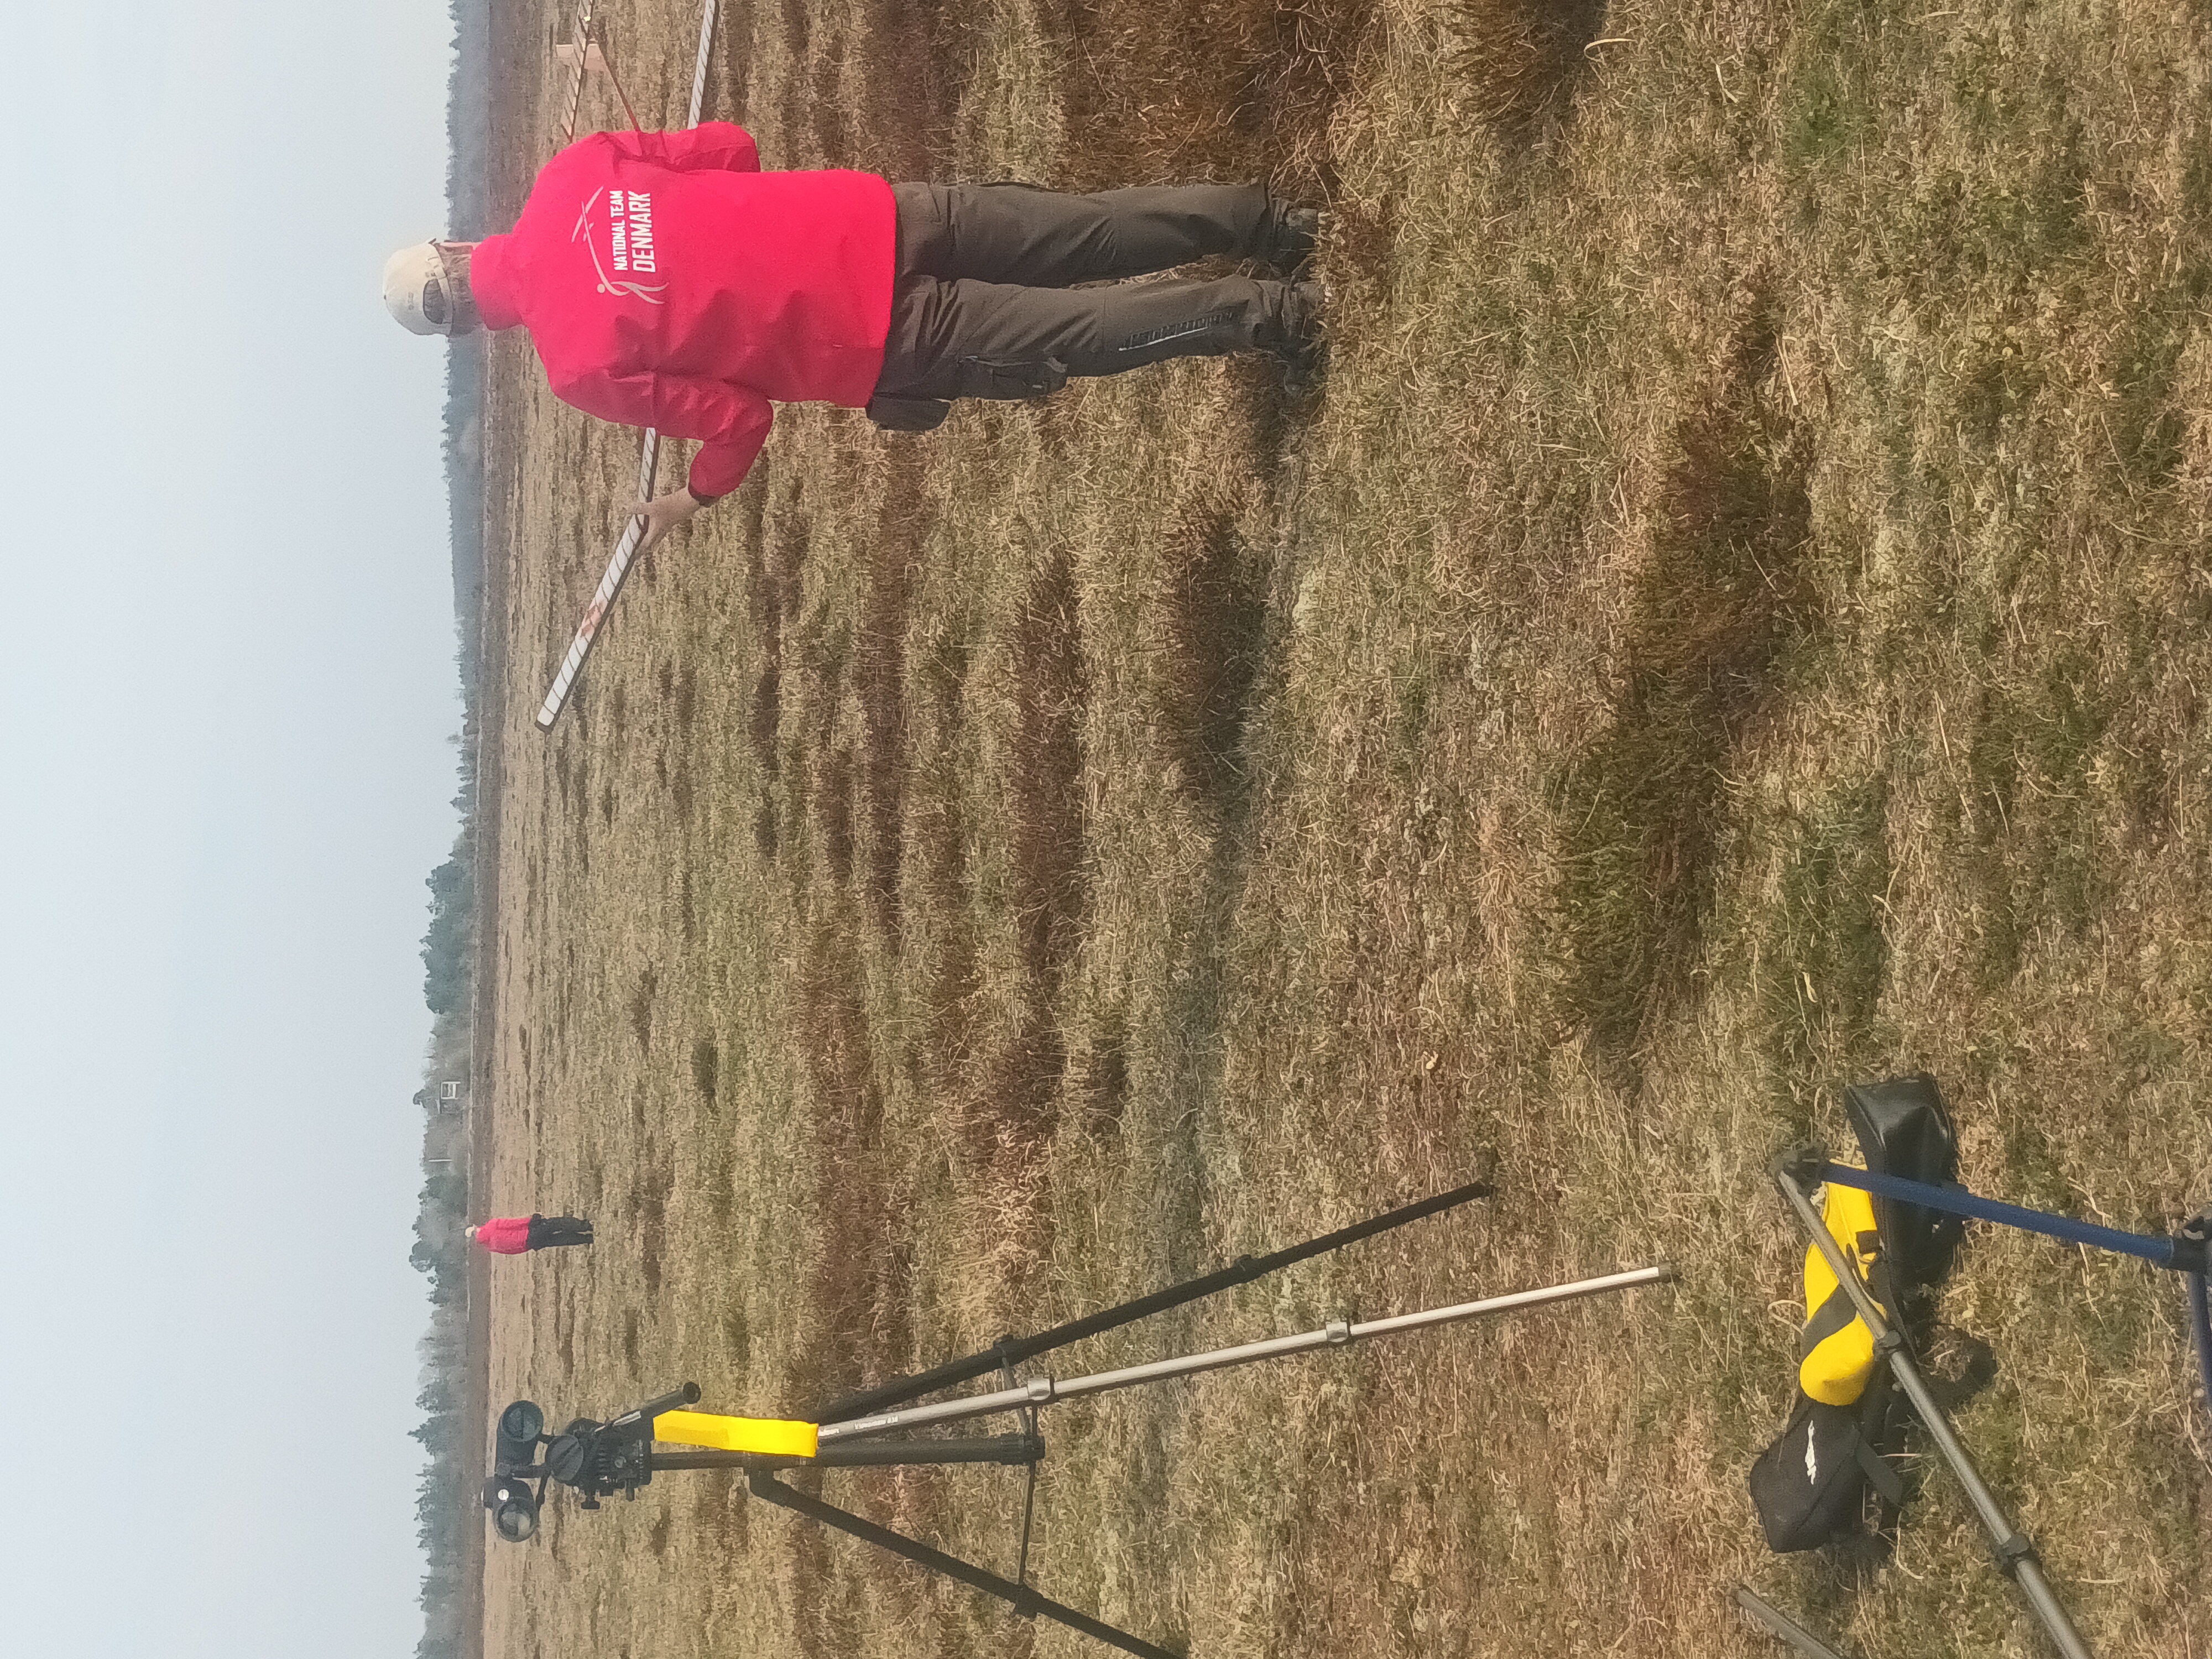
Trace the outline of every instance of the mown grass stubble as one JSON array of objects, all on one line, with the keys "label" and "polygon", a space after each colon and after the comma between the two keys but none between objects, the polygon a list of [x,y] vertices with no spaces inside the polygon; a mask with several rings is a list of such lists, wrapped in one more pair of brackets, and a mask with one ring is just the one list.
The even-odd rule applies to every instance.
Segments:
[{"label": "mown grass stubble", "polygon": [[[1055,9],[1001,0],[960,17],[875,6],[753,8],[732,20],[715,88],[759,130],[769,160],[1092,185],[1157,176],[1267,176],[1329,200],[1338,351],[1324,395],[1293,404],[1247,365],[1181,366],[899,439],[834,411],[787,411],[759,477],[637,579],[563,728],[541,740],[526,715],[592,579],[632,447],[554,404],[512,356],[499,383],[514,528],[496,995],[500,1207],[580,1206],[599,1218],[594,1253],[502,1265],[493,1391],[594,1410],[693,1375],[726,1407],[784,1410],[1488,1169],[1496,1202],[1081,1355],[1097,1363],[1671,1256],[1678,1290],[1056,1413],[1036,1559],[1053,1594],[1219,1653],[1760,1653],[1718,1592],[1747,1573],[1869,1653],[2033,1652],[2017,1602],[1939,1475],[1881,1571],[1762,1553],[1741,1476],[1784,1411],[1795,1248],[1763,1176],[1773,1146],[1809,1129],[1842,1144],[1838,1083],[1925,1065],[1953,1094],[1974,1186],[2139,1226],[2206,1195],[2207,670],[2206,36],[2189,7],[1613,6],[1536,33],[1504,4]],[[2103,1649],[2178,1656],[2205,1644],[2203,1441],[2171,1290],[2136,1268],[1993,1237],[1973,1243],[1945,1316],[2002,1363],[1961,1424]],[[592,1517],[558,1510],[542,1545],[491,1563],[493,1651],[896,1654],[1075,1649],[693,1478]],[[1003,1562],[1015,1484],[977,1473],[836,1478],[870,1514]],[[627,23],[625,82],[641,107],[672,107],[693,20],[656,4]]]}]

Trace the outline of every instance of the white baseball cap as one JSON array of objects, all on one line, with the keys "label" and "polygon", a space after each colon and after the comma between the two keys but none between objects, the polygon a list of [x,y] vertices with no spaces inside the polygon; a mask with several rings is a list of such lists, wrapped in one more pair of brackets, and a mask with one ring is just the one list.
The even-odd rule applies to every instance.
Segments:
[{"label": "white baseball cap", "polygon": [[388,258],[383,272],[383,296],[388,311],[402,325],[416,335],[453,335],[458,331],[453,324],[459,309],[453,301],[459,289],[444,243],[431,241],[399,249]]}]

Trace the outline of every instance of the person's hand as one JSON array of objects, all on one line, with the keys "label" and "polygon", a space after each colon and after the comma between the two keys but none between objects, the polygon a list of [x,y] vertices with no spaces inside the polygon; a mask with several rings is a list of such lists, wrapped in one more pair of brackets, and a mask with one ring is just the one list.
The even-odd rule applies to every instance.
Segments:
[{"label": "person's hand", "polygon": [[637,550],[641,555],[653,548],[668,533],[686,525],[703,507],[686,489],[646,501],[634,503],[632,514],[646,519],[647,527]]}]

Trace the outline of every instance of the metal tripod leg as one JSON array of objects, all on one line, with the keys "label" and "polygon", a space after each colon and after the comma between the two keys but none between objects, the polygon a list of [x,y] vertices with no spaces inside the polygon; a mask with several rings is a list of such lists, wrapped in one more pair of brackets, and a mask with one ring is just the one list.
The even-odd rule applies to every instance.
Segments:
[{"label": "metal tripod leg", "polygon": [[1181,1655],[1046,1597],[1027,1585],[1012,1581],[781,1483],[768,1470],[756,1468],[749,1478],[751,1494],[885,1550],[1004,1601],[1025,1618],[1044,1617],[1142,1659],[1185,1659]]},{"label": "metal tripod leg", "polygon": [[887,1407],[1024,1361],[1056,1348],[1248,1282],[1283,1267],[1492,1194],[1492,1188],[1486,1182],[1474,1182],[1410,1204],[1261,1257],[1245,1256],[1217,1271],[1161,1290],[1114,1308],[1088,1315],[1028,1338],[1006,1337],[989,1349],[841,1398],[821,1408],[814,1419],[824,1425],[878,1413]]},{"label": "metal tripod leg", "polygon": [[2063,1659],[2090,1659],[2088,1650],[2043,1575],[2032,1543],[2018,1531],[1984,1483],[1929,1391],[1900,1334],[1890,1329],[1879,1308],[1791,1174],[1786,1157],[1777,1160],[1772,1171],[1775,1182],[1803,1229],[1853,1303],[1858,1316],[1874,1337],[1876,1354],[1887,1358],[1892,1371],[1962,1487],[1994,1543],[2000,1566],[2016,1581]]},{"label": "metal tripod leg", "polygon": [[1031,1426],[1027,1433],[965,1438],[869,1440],[820,1448],[813,1458],[715,1449],[650,1454],[647,1465],[653,1472],[740,1468],[749,1470],[805,1467],[884,1467],[986,1463],[1035,1468],[1044,1454],[1044,1443]]},{"label": "metal tripod leg", "polygon": [[993,1393],[916,1406],[819,1425],[818,1443],[824,1448],[929,1424],[948,1423],[998,1413],[1022,1412],[1060,1400],[1087,1396],[1411,1331],[1671,1280],[1673,1268],[1662,1264],[1368,1322],[1333,1321],[1320,1329],[1072,1378],[1037,1376]]},{"label": "metal tripod leg", "polygon": [[1758,1623],[1807,1659],[1844,1659],[1838,1651],[1779,1610],[1748,1586],[1740,1583],[1733,1593],[1733,1599]]}]

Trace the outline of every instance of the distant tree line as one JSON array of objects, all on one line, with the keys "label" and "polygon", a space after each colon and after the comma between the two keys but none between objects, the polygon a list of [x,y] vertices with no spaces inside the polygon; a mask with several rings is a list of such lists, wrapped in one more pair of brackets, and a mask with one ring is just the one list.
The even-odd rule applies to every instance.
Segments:
[{"label": "distant tree line", "polygon": [[467,1527],[476,1522],[474,1437],[461,1414],[466,1394],[467,1297],[465,1227],[469,1212],[467,1113],[443,1110],[439,1085],[471,1077],[472,1023],[476,691],[467,684],[459,766],[461,787],[453,802],[464,817],[451,858],[429,876],[430,922],[423,940],[424,994],[434,1018],[423,1089],[415,1097],[423,1111],[423,1173],[410,1263],[429,1279],[430,1324],[418,1344],[421,1423],[412,1432],[427,1456],[417,1497],[418,1540],[427,1559],[420,1598],[425,1619],[418,1659],[459,1659],[462,1614],[469,1601],[459,1576]]},{"label": "distant tree line", "polygon": [[[417,1492],[418,1540],[427,1560],[420,1595],[424,1621],[417,1659],[457,1659],[465,1648],[462,1620],[470,1601],[459,1573],[468,1528],[477,1524],[475,1434],[463,1419],[468,1320],[465,1228],[469,1214],[467,1115],[441,1110],[439,1084],[471,1077],[475,947],[476,760],[483,568],[482,419],[484,359],[480,339],[465,338],[449,345],[442,450],[448,489],[459,678],[465,703],[455,805],[462,821],[450,858],[429,875],[429,924],[422,943],[425,1000],[433,1016],[423,1089],[415,1098],[423,1110],[423,1177],[410,1262],[429,1279],[430,1322],[418,1343],[421,1424],[413,1432],[427,1459]],[[451,0],[455,51],[448,91],[448,235],[469,240],[483,234],[486,212],[491,79],[489,0]]]}]

